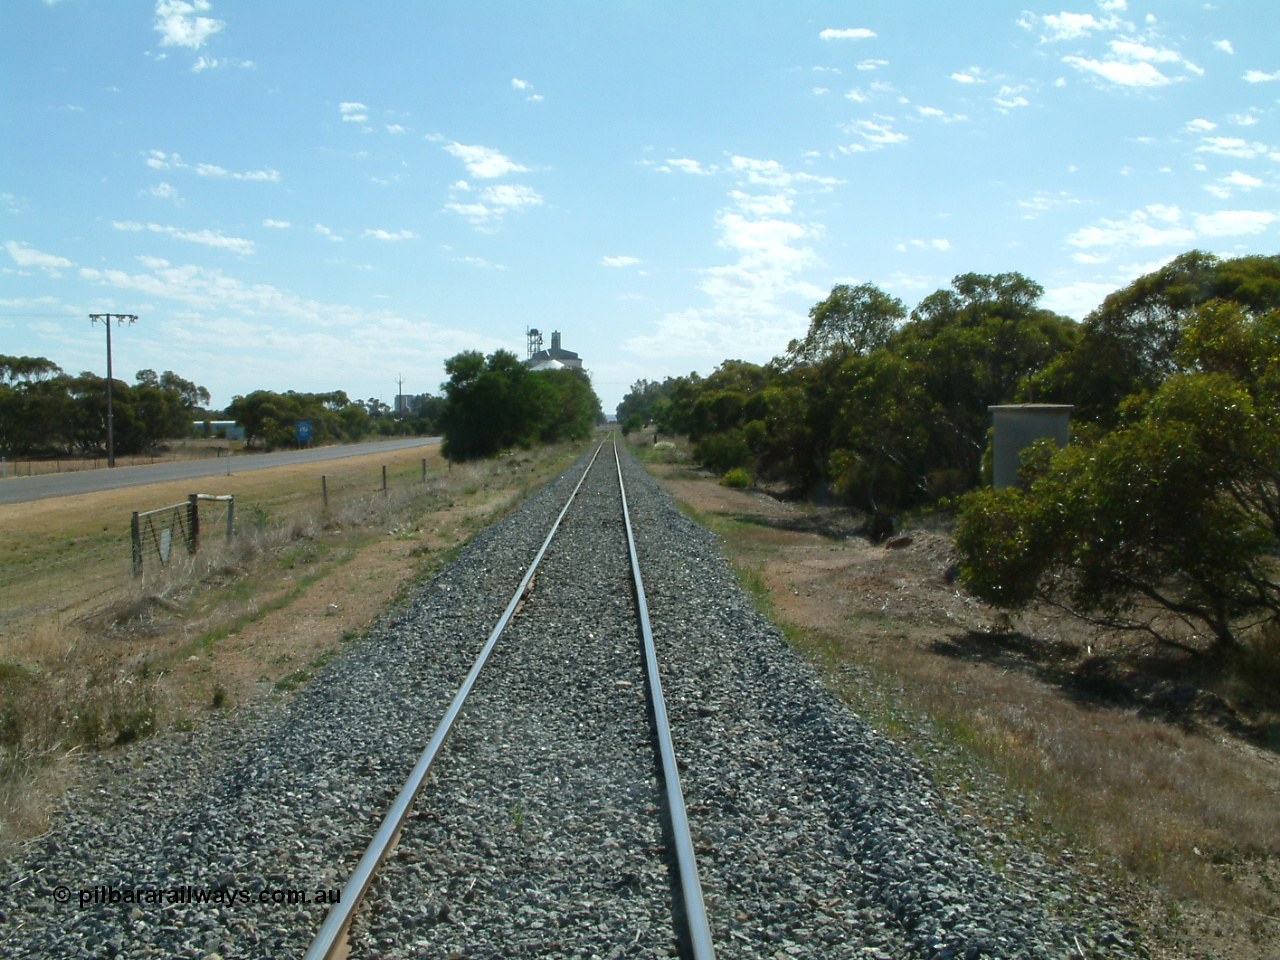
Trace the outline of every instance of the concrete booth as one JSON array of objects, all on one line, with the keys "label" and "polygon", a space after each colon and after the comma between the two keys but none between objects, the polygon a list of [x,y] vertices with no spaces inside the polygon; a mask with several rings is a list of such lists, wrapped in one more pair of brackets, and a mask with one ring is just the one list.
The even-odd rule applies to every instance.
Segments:
[{"label": "concrete booth", "polygon": [[988,407],[993,417],[993,484],[995,488],[1016,486],[1022,451],[1039,439],[1051,439],[1061,448],[1067,445],[1069,437],[1069,415],[1074,405],[1046,404],[1013,404]]}]

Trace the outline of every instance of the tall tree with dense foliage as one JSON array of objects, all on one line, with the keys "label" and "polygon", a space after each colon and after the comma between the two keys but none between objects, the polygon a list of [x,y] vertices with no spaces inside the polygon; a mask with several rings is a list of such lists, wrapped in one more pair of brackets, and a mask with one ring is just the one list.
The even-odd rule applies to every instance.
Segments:
[{"label": "tall tree with dense foliage", "polygon": [[[1232,649],[1263,626],[1280,624],[1280,315],[1279,258],[1246,258],[1226,264],[1201,255],[1189,255],[1109,298],[1089,322],[1102,327],[1137,302],[1142,324],[1155,324],[1127,354],[1142,375],[1129,382],[1134,389],[1111,411],[1097,408],[1118,425],[1091,444],[1033,451],[1024,463],[1024,487],[971,493],[960,512],[957,541],[962,577],[978,596],[1013,611],[1036,601],[1052,603],[1103,626],[1145,632],[1165,644],[1187,647],[1194,637],[1208,638],[1212,650]],[[1203,299],[1206,289],[1225,295]]]},{"label": "tall tree with dense foliage", "polygon": [[579,371],[533,371],[511,352],[499,350],[487,357],[477,351],[466,351],[448,359],[444,367],[450,379],[444,384],[444,402],[438,421],[444,439],[443,451],[452,461],[490,457],[512,447],[529,447],[535,443],[587,437],[597,421],[601,407],[586,375]]},{"label": "tall tree with dense foliage", "polygon": [[907,316],[905,304],[868,282],[855,286],[840,284],[834,286],[829,296],[809,310],[810,326],[804,339],[791,341],[787,349],[787,358],[794,363],[811,363],[835,353],[864,356],[886,345],[896,328]]}]

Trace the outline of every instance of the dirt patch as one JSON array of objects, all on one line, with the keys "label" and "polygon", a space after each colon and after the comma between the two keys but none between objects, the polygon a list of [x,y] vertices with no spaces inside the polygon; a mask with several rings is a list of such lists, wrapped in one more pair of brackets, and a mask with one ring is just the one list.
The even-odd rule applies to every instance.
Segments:
[{"label": "dirt patch", "polygon": [[1125,637],[1103,634],[1073,618],[1043,610],[1013,621],[972,598],[956,580],[950,529],[943,519],[913,523],[881,546],[854,534],[860,519],[718,485],[711,475],[683,465],[648,463],[649,468],[690,512],[721,535],[729,558],[796,647],[824,670],[833,689],[920,755],[957,809],[1044,848],[1046,855],[1080,870],[1096,891],[1138,922],[1155,957],[1273,958],[1280,934],[1280,759],[1269,740],[1274,720],[1265,708],[1209,688],[1215,678],[1180,672]]}]

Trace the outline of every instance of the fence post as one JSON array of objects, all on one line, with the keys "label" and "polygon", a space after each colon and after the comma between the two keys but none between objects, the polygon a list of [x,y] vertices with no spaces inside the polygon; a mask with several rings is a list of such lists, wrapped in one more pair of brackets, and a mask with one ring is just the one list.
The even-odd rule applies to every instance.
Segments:
[{"label": "fence post", "polygon": [[141,576],[143,565],[143,556],[139,516],[138,511],[133,511],[131,519],[132,559],[133,573],[135,577]]},{"label": "fence post", "polygon": [[382,477],[382,492],[385,494],[387,491],[387,472],[386,467],[384,464],[381,469]]},{"label": "fence post", "polygon": [[188,529],[189,533],[188,552],[194,554],[198,548],[200,535],[199,524],[198,494],[190,494],[188,498]]},{"label": "fence post", "polygon": [[323,474],[321,478],[322,482],[322,492],[323,508],[326,512],[328,509],[327,477]]},{"label": "fence post", "polygon": [[426,458],[422,458],[421,463],[421,470],[422,482],[426,482],[427,475]]},{"label": "fence post", "polygon": [[229,542],[233,538],[234,532],[234,523],[235,507],[234,494],[228,502],[226,525],[226,538]]}]

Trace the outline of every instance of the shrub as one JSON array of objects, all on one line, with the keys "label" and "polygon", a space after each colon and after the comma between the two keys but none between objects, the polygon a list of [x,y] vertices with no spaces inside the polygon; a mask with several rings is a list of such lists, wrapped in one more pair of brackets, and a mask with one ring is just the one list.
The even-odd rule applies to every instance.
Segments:
[{"label": "shrub", "polygon": [[723,474],[735,468],[745,468],[751,461],[750,451],[741,430],[734,429],[721,433],[712,434],[703,438],[696,446],[695,453],[700,462],[709,469]]},{"label": "shrub", "polygon": [[751,480],[749,474],[743,468],[733,468],[726,473],[720,482],[724,485],[733,488],[748,488],[751,484]]}]

